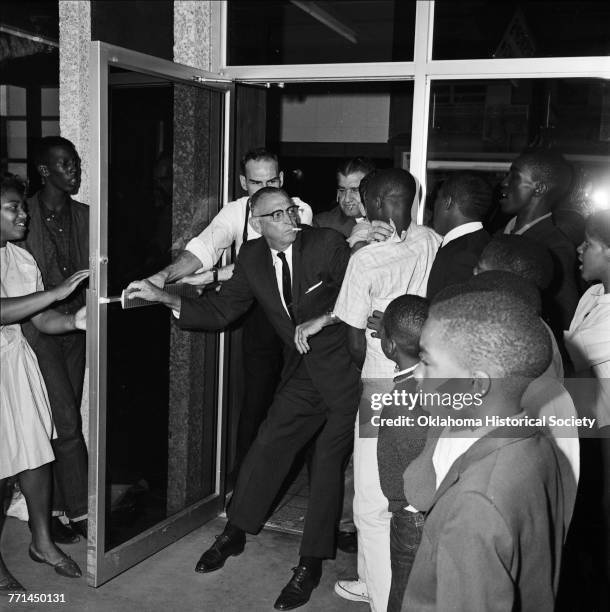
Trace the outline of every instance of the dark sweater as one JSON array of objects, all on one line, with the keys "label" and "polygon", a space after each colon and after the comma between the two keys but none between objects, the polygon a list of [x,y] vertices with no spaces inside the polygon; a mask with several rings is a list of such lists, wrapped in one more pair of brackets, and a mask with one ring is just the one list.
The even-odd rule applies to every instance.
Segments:
[{"label": "dark sweater", "polygon": [[336,230],[347,238],[351,235],[351,232],[356,224],[355,218],[346,216],[342,211],[341,207],[338,205],[329,211],[316,214],[313,220],[313,226],[315,227],[330,228]]},{"label": "dark sweater", "polygon": [[[408,465],[420,454],[425,444],[427,427],[417,426],[417,417],[427,414],[418,405],[412,410],[399,404],[384,407],[380,417],[389,419],[402,416],[413,417],[416,425],[410,426],[380,426],[378,434],[377,456],[381,488],[389,503],[388,508],[389,512],[396,512],[410,504],[404,495],[403,474]],[[405,376],[395,378],[394,391],[417,392],[417,384],[411,373]]]}]

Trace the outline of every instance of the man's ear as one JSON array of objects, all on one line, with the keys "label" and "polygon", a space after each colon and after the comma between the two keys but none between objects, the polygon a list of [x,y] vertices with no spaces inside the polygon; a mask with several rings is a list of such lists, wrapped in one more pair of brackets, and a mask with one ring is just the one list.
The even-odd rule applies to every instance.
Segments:
[{"label": "man's ear", "polygon": [[49,176],[49,171],[47,166],[42,164],[37,166],[37,169],[40,176],[45,177]]},{"label": "man's ear", "polygon": [[240,175],[240,184],[243,190],[246,191],[247,191],[247,180],[245,176],[241,174]]},{"label": "man's ear", "polygon": [[396,355],[396,344],[391,338],[387,338],[384,334],[381,339],[382,345],[383,343],[384,352],[388,358],[393,360]]},{"label": "man's ear", "polygon": [[539,181],[535,183],[534,192],[535,196],[539,198],[543,197],[548,192],[548,188],[547,184],[541,181]]},{"label": "man's ear", "polygon": [[449,210],[451,207],[453,202],[452,201],[452,197],[450,196],[448,196],[445,198],[444,205],[445,210]]},{"label": "man's ear", "polygon": [[283,171],[280,171],[278,175],[279,179],[279,187],[282,188],[283,186],[284,180],[284,176]]},{"label": "man's ear", "polygon": [[249,222],[250,225],[255,232],[262,235],[262,226],[261,221],[259,218],[255,217],[250,217]]},{"label": "man's ear", "polygon": [[487,372],[481,370],[477,370],[472,373],[472,378],[473,394],[476,394],[484,398],[490,391],[492,386],[492,380],[490,376]]}]

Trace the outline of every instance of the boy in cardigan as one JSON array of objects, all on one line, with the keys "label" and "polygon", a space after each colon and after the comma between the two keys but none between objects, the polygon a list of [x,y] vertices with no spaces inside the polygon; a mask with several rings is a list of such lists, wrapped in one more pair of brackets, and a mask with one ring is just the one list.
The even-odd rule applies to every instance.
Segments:
[{"label": "boy in cardigan", "polygon": [[[399,612],[410,572],[423,529],[424,516],[409,505],[403,490],[403,473],[412,460],[419,455],[424,446],[427,428],[417,425],[406,427],[386,425],[382,420],[378,434],[377,457],[381,488],[389,503],[388,509],[392,514],[390,529],[390,553],[392,576],[387,612]],[[417,385],[413,373],[419,361],[419,338],[428,313],[428,303],[426,299],[413,295],[404,295],[393,300],[388,306],[384,314],[381,329],[381,346],[385,356],[396,363],[394,382],[394,391],[417,392]],[[393,404],[383,408],[380,419],[391,419],[405,415],[416,418],[425,414],[419,406],[409,411],[406,406]]]}]

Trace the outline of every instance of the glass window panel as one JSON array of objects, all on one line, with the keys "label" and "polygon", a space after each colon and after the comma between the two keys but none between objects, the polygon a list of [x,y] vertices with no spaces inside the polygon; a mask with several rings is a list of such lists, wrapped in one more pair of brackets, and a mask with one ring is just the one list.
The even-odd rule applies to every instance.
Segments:
[{"label": "glass window panel", "polygon": [[9,162],[7,165],[7,169],[9,173],[17,175],[25,179],[27,176],[27,163],[13,163]]},{"label": "glass window panel", "polygon": [[41,88],[41,116],[59,116],[59,88]]},{"label": "glass window panel", "polygon": [[435,3],[433,51],[433,59],[453,59],[587,56],[602,56],[610,54],[610,3],[593,1],[542,1],[530,2],[483,0],[469,0],[457,2],[439,1]]},{"label": "glass window panel", "polygon": [[24,159],[27,157],[27,129],[25,120],[13,120],[9,119],[6,123],[7,152],[9,158]]},{"label": "glass window panel", "polygon": [[228,4],[228,43],[227,56],[229,65],[299,64],[365,62],[409,61],[413,59],[415,13],[415,2],[388,0],[356,0],[305,2],[230,0]]},{"label": "glass window panel", "polygon": [[[525,149],[531,147],[551,147],[561,152],[574,168],[571,189],[558,204],[556,220],[575,243],[579,240],[583,217],[590,211],[600,193],[610,195],[610,82],[597,79],[514,79],[509,80],[453,81],[433,81],[431,86],[428,146],[426,218],[430,221],[435,196],[442,181],[454,172],[471,171],[484,173],[496,190],[514,159]],[[502,215],[496,200],[489,221],[489,230],[502,228],[508,219]],[[471,92],[464,98],[464,91]]]},{"label": "glass window panel", "polygon": [[26,88],[8,85],[7,88],[7,116],[26,116]]},{"label": "glass window panel", "polygon": [[[173,323],[169,310],[157,304],[123,310],[117,301],[107,305],[107,330],[105,370],[107,497],[106,550],[112,549],[216,491],[216,368],[218,335],[182,332]],[[110,69],[109,84],[108,296],[117,296],[133,280],[144,278],[164,267],[194,234],[198,233],[218,211],[220,203],[220,173],[222,156],[223,94],[193,86],[173,84],[160,78],[118,69]],[[173,181],[175,172],[179,172],[180,180]]]},{"label": "glass window panel", "polygon": [[41,125],[41,136],[43,137],[52,136],[56,136],[60,135],[60,125],[59,121],[55,120],[42,120]]},{"label": "glass window panel", "polygon": [[267,146],[279,152],[285,176],[285,185],[291,195],[299,196],[311,205],[315,213],[330,209],[336,205],[336,169],[340,162],[349,158],[370,157],[378,167],[390,167],[400,162],[402,153],[410,150],[413,95],[413,82],[404,82],[334,83],[287,83],[284,88],[273,88],[268,92],[267,115]]}]

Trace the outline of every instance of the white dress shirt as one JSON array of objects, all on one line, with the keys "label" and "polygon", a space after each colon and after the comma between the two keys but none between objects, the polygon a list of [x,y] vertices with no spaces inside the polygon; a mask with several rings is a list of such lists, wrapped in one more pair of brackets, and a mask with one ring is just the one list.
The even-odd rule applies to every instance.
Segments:
[{"label": "white dress shirt", "polygon": [[449,243],[454,240],[458,238],[477,231],[483,229],[482,223],[477,221],[478,222],[471,222],[465,223],[454,228],[448,232],[444,236],[441,244],[441,248]]},{"label": "white dress shirt", "polygon": [[504,232],[506,234],[510,234],[521,235],[533,226],[543,220],[552,216],[552,213],[548,213],[535,219],[525,225],[518,230],[517,231],[513,231],[516,224],[517,217],[516,216],[510,219],[505,227]]},{"label": "white dress shirt", "polygon": [[[271,250],[276,279],[277,284],[281,301],[286,311],[290,317],[290,313],[284,299],[282,269],[283,265],[282,261],[278,256],[278,250],[270,249]],[[291,284],[293,284],[292,244],[284,251],[290,272]]]},{"label": "white dress shirt", "polygon": [[395,376],[394,363],[383,354],[380,340],[372,337],[372,331],[367,329],[367,320],[374,310],[384,311],[390,302],[396,297],[408,293],[425,297],[429,273],[441,240],[440,236],[430,228],[412,223],[400,238],[395,232],[387,241],[372,243],[362,248],[351,256],[340,292],[333,311],[336,316],[352,327],[366,330],[366,355],[361,378],[391,378]]},{"label": "white dress shirt", "polygon": [[[464,430],[452,431],[450,427],[446,427],[437,441],[433,454],[432,461],[436,475],[436,488],[438,488],[448,473],[455,461],[465,453],[475,442],[489,433],[495,427],[482,427],[471,431],[472,436],[466,437]],[[521,412],[517,417],[524,415]]]},{"label": "white dress shirt", "polygon": [[[249,196],[244,196],[237,200],[226,204],[199,235],[191,239],[185,248],[200,260],[202,270],[209,270],[215,265],[226,250],[234,243],[237,254],[243,242],[245,230],[247,241],[261,237],[251,226],[245,217]],[[297,198],[292,198],[293,204],[299,207],[300,223],[311,226],[313,214],[310,206]]]}]

